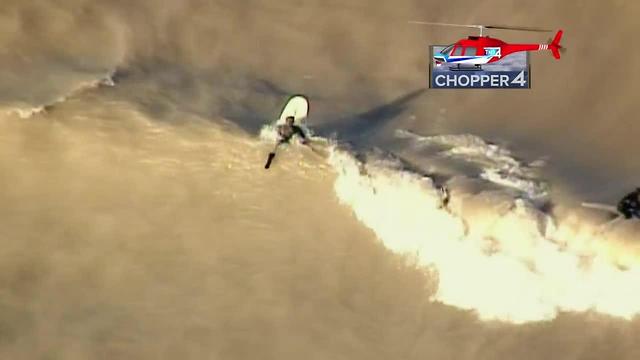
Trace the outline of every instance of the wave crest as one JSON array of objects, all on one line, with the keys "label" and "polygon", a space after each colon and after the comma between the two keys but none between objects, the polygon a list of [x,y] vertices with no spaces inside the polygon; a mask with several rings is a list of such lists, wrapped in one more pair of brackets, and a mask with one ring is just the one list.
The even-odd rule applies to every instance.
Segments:
[{"label": "wave crest", "polygon": [[[432,267],[438,273],[439,287],[434,299],[461,308],[475,310],[481,318],[519,323],[551,319],[560,311],[593,311],[629,319],[640,312],[640,268],[636,257],[624,268],[612,257],[606,242],[608,237],[623,236],[618,232],[603,233],[599,227],[583,223],[577,228],[575,222],[562,223],[543,211],[530,199],[487,187],[482,191],[469,191],[467,184],[478,180],[458,175],[445,184],[452,194],[448,205],[439,186],[430,178],[403,169],[399,162],[380,155],[368,156],[366,161],[360,160],[349,151],[333,149],[328,161],[338,173],[334,188],[340,201],[352,207],[356,217],[375,232],[384,245],[394,252],[413,255],[421,265]],[[448,146],[454,142],[484,146],[477,138],[445,138]],[[500,160],[518,167],[503,151]],[[429,139],[438,142],[444,137]]]}]

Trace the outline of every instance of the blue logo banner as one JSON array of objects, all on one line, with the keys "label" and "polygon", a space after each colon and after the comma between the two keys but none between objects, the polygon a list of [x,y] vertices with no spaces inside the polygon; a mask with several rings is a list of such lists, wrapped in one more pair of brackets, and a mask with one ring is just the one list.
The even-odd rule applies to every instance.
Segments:
[{"label": "blue logo banner", "polygon": [[[454,45],[446,46],[435,45],[430,47],[429,87],[435,89],[530,89],[530,69],[528,52],[517,52],[501,57],[499,48],[484,47],[483,51],[477,50],[476,54],[484,54],[469,57],[459,56]],[[453,50],[442,50],[453,48]]]},{"label": "blue logo banner", "polygon": [[435,71],[431,72],[430,87],[433,88],[455,89],[474,88],[515,88],[526,89],[530,88],[529,71],[525,70],[519,71]]}]

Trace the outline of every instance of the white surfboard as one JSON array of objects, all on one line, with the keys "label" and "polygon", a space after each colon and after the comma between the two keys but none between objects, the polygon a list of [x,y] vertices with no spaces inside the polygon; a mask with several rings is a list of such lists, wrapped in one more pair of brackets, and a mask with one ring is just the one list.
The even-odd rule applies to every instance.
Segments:
[{"label": "white surfboard", "polygon": [[287,117],[292,116],[294,117],[294,124],[298,125],[302,124],[304,119],[308,117],[309,111],[309,102],[307,97],[303,95],[292,95],[287,101],[284,106],[282,110],[279,118],[276,122],[276,125],[280,125],[285,123]]},{"label": "white surfboard", "polygon": [[610,220],[603,224],[599,225],[597,233],[599,234],[609,230],[613,226],[620,221],[624,219],[624,217],[618,211],[616,207],[608,204],[596,203],[587,202],[583,202],[581,205],[584,207],[603,211],[608,212],[610,215],[611,220]]},{"label": "white surfboard", "polygon": [[610,212],[614,214],[618,214],[618,211],[616,207],[611,205],[598,203],[583,202],[582,205],[583,207],[595,209]]}]

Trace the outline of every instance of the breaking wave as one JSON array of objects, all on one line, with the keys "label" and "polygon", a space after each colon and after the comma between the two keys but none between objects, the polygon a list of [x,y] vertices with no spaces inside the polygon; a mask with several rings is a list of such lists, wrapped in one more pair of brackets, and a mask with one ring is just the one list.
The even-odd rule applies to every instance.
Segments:
[{"label": "breaking wave", "polygon": [[[328,161],[337,171],[335,190],[340,201],[351,207],[359,220],[374,231],[387,248],[395,252],[412,256],[420,265],[432,268],[438,273],[439,287],[434,300],[458,307],[476,311],[481,319],[520,323],[552,319],[561,311],[574,312],[592,311],[629,319],[640,312],[640,265],[636,255],[626,250],[616,251],[615,244],[631,239],[636,224],[624,224],[605,228],[586,219],[578,221],[575,214],[561,218],[553,215],[537,202],[548,195],[543,182],[532,177],[527,166],[520,163],[506,150],[474,136],[456,135],[421,137],[406,131],[398,131],[397,135],[411,138],[424,146],[445,145],[438,153],[443,156],[463,158],[482,167],[481,176],[475,178],[467,175],[454,176],[444,184],[438,184],[431,178],[406,169],[401,161],[387,154],[368,154],[365,160],[348,150],[333,148]],[[491,186],[487,182],[501,185],[502,189]]]},{"label": "breaking wave", "polygon": [[396,130],[396,137],[411,140],[415,148],[436,148],[436,155],[451,160],[461,161],[468,165],[476,166],[479,177],[495,184],[520,191],[531,200],[544,201],[548,195],[548,187],[544,182],[539,180],[533,168],[541,165],[543,161],[539,160],[530,165],[526,165],[517,160],[509,150],[496,144],[492,144],[477,136],[468,134],[458,135],[446,135],[420,136],[406,130]]},{"label": "breaking wave", "polygon": [[4,114],[11,116],[12,115],[18,116],[19,118],[26,119],[30,118],[38,114],[45,112],[47,108],[52,107],[65,101],[69,98],[88,90],[103,86],[114,86],[115,84],[114,80],[115,70],[104,74],[106,75],[93,79],[80,81],[72,85],[70,89],[68,89],[66,94],[60,96],[51,101],[44,104],[28,104],[23,102],[19,103],[6,104],[2,106]]}]

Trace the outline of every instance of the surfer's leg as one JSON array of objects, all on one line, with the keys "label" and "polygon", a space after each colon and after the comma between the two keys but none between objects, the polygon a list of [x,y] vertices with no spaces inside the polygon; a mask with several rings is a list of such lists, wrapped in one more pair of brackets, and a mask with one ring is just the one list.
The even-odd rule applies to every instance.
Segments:
[{"label": "surfer's leg", "polygon": [[284,139],[280,139],[276,144],[274,147],[274,149],[269,153],[267,161],[265,165],[265,169],[269,169],[271,163],[276,155],[277,148],[282,144],[286,142]]},{"label": "surfer's leg", "polygon": [[272,161],[275,156],[275,152],[270,152],[267,161],[265,165],[265,169],[269,169],[270,166]]}]

